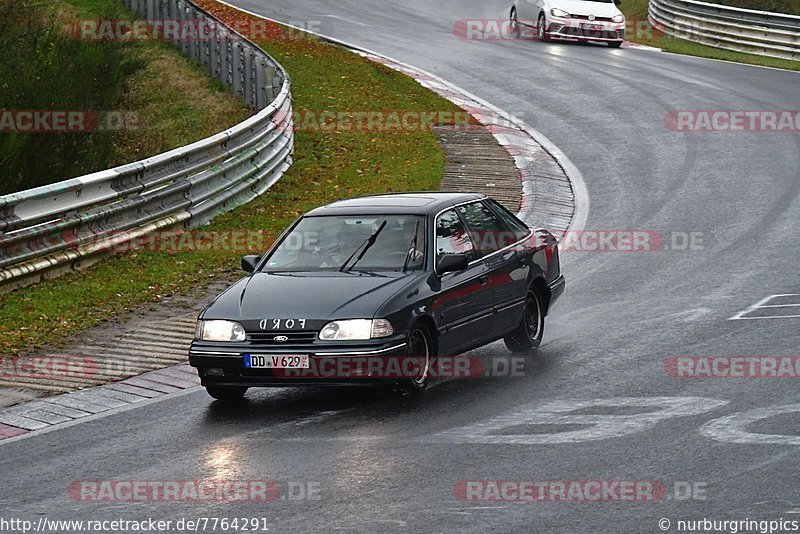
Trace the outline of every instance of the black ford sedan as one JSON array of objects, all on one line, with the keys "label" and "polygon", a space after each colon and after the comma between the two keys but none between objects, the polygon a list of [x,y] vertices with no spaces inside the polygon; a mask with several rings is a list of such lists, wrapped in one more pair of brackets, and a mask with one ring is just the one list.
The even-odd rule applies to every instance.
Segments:
[{"label": "black ford sedan", "polygon": [[546,315],[565,287],[555,238],[546,230],[532,230],[494,200],[478,194],[442,193],[409,193],[346,199],[311,211],[288,228],[264,256],[244,256],[241,267],[249,274],[214,300],[200,315],[189,358],[210,395],[223,401],[241,398],[249,387],[362,384],[390,381],[412,389],[424,389],[432,378],[435,362],[501,339],[514,352],[533,351],[541,343]]}]

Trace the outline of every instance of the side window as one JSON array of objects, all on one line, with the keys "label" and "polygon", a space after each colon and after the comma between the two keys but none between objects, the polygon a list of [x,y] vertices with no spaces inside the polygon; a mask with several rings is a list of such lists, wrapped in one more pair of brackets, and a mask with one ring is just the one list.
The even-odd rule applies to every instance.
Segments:
[{"label": "side window", "polygon": [[490,198],[487,203],[492,210],[509,229],[513,232],[516,237],[516,241],[522,240],[530,234],[530,228],[500,204]]},{"label": "side window", "polygon": [[472,240],[476,245],[480,256],[488,255],[512,244],[518,240],[514,232],[507,228],[483,202],[475,202],[459,208],[467,223]]},{"label": "side window", "polygon": [[441,256],[449,254],[468,254],[471,261],[475,259],[474,248],[466,228],[461,220],[455,210],[448,210],[440,215],[437,220],[436,227],[436,251],[437,261]]}]

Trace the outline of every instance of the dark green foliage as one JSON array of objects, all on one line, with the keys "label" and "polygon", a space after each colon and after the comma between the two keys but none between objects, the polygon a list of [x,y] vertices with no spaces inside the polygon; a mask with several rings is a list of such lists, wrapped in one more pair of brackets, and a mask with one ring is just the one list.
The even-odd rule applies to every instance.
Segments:
[{"label": "dark green foliage", "polygon": [[[67,34],[63,25],[56,22],[55,13],[48,12],[41,3],[28,0],[0,0],[0,84],[0,109],[10,110],[113,111],[120,109],[127,78],[142,66],[133,44],[114,42],[91,42],[74,39]],[[113,156],[116,133],[107,132],[55,133],[0,132],[0,194],[5,194],[59,181],[106,168]]]}]

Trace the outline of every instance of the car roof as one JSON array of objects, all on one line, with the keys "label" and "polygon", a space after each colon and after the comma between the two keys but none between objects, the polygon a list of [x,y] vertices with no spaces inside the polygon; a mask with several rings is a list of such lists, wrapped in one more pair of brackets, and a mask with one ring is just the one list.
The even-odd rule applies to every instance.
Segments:
[{"label": "car roof", "polygon": [[339,215],[377,215],[388,214],[421,215],[435,214],[449,207],[462,203],[487,198],[485,194],[473,193],[458,193],[420,192],[418,193],[399,193],[360,197],[338,201],[333,203],[313,210],[305,215],[309,217]]}]

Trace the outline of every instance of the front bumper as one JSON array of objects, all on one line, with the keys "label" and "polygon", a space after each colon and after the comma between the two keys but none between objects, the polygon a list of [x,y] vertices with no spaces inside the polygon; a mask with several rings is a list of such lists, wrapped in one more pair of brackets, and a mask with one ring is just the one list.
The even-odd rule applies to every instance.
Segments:
[{"label": "front bumper", "polygon": [[[547,29],[549,34],[550,38],[562,40],[589,42],[587,41],[608,42],[620,42],[624,41],[625,33],[625,23],[616,23],[604,21],[590,21],[582,19],[569,19],[555,18],[550,21]],[[601,29],[586,29],[590,25]]]},{"label": "front bumper", "polygon": [[[382,382],[395,382],[402,377],[397,372],[397,364],[392,365],[393,360],[401,361],[407,354],[407,344],[403,337],[388,340],[380,344],[360,345],[311,346],[275,347],[240,346],[230,347],[219,344],[196,342],[192,344],[189,355],[190,364],[197,369],[203,386],[284,387],[288,386],[371,385]],[[287,370],[257,369],[244,368],[245,354],[277,356],[282,355],[309,355],[310,369]]]}]

